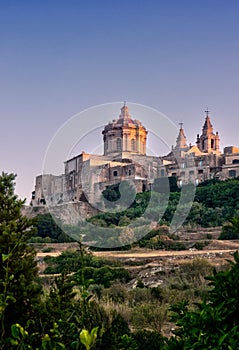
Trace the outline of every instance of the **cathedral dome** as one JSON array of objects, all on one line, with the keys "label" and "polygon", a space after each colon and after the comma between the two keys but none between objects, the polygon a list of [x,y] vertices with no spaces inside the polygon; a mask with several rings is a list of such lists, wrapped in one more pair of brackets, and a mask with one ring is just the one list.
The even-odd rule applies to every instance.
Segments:
[{"label": "cathedral dome", "polygon": [[124,103],[123,107],[121,108],[121,112],[118,118],[113,120],[106,125],[102,133],[104,136],[104,155],[108,155],[113,153],[128,152],[139,154],[146,154],[146,146],[147,132],[145,128],[140,121],[132,118],[131,117],[128,106]]}]

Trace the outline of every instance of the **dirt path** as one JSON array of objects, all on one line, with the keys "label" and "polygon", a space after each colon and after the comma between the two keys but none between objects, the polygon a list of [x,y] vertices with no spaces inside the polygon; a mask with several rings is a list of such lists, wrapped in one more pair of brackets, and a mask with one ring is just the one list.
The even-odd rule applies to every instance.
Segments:
[{"label": "dirt path", "polygon": [[[136,258],[138,259],[168,257],[173,257],[196,256],[201,256],[216,254],[222,255],[228,254],[237,250],[239,251],[239,241],[232,241],[212,240],[209,245],[202,250],[197,250],[191,249],[179,251],[172,251],[156,250],[144,249],[140,248],[127,251],[107,251],[93,252],[94,256],[109,258],[121,258],[132,259]],[[55,250],[50,252],[37,252],[37,258],[43,258],[47,256],[55,257],[59,256],[62,252],[67,249],[66,245],[58,246],[54,245]],[[74,249],[74,248],[78,247],[70,247]]]},{"label": "dirt path", "polygon": [[222,249],[220,250],[195,250],[173,251],[158,251],[136,252],[132,251],[121,253],[123,252],[96,252],[92,253],[96,256],[101,257],[124,258],[139,258],[170,257],[176,257],[200,255],[221,254],[230,253],[235,251],[235,249]]}]

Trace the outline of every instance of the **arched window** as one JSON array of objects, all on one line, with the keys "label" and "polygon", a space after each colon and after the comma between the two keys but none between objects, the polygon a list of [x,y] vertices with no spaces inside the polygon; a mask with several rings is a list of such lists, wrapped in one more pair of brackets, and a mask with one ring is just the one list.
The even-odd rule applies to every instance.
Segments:
[{"label": "arched window", "polygon": [[124,142],[122,151],[123,150],[124,151],[128,151],[128,136],[129,135],[125,134],[123,136]]},{"label": "arched window", "polygon": [[211,139],[211,149],[214,149],[214,141],[215,140]]},{"label": "arched window", "polygon": [[135,139],[132,139],[131,142],[131,150],[134,151],[136,150],[136,144]]},{"label": "arched window", "polygon": [[122,147],[122,143],[120,138],[117,138],[117,151],[119,151],[120,152]]}]

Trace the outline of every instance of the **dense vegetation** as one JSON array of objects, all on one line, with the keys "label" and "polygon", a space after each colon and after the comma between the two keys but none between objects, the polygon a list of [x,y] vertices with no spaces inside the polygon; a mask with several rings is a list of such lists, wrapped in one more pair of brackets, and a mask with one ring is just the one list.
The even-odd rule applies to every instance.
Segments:
[{"label": "dense vegetation", "polygon": [[[159,271],[158,278],[164,281],[162,285],[149,289],[139,280],[135,289],[128,289],[125,284],[131,276],[118,264],[94,258],[80,243],[77,252],[67,252],[57,259],[53,260],[48,259],[49,265],[62,273],[54,279],[49,277],[48,283],[38,277],[34,251],[27,243],[34,234],[31,221],[21,215],[22,202],[14,194],[14,175],[3,173],[0,178],[0,349],[49,349],[142,350],[200,349],[231,350],[238,349],[239,337],[239,321],[238,317],[239,305],[239,253],[234,253],[234,262],[230,262],[228,267],[218,272],[214,271],[213,276],[207,278],[207,283],[202,277],[212,273],[212,266],[202,259],[186,263],[169,271]],[[176,325],[173,335],[163,336],[162,327],[171,318],[171,327]]]},{"label": "dense vegetation", "polygon": [[239,304],[239,256],[237,251],[234,255],[234,262],[230,262],[231,266],[229,270],[218,272],[214,271],[214,275],[207,278],[210,282],[213,288],[208,294],[206,299],[197,304],[196,310],[190,310],[187,301],[183,301],[171,307],[172,315],[172,319],[176,321],[178,327],[175,332],[176,337],[168,340],[168,350],[189,349],[238,349],[239,339],[239,320],[238,316]]},{"label": "dense vegetation", "polygon": [[[184,227],[188,228],[224,226],[220,238],[223,239],[234,239],[239,238],[237,230],[234,229],[236,217],[238,217],[239,209],[239,178],[222,181],[213,179],[199,185],[196,189],[195,197],[188,215],[184,223]],[[128,225],[137,219],[138,223],[142,219],[142,225],[155,220],[155,213],[160,212],[161,208],[160,204],[165,197],[164,189],[166,184],[158,181],[157,185],[154,189],[158,190],[153,207],[148,211],[146,217],[144,214],[150,200],[150,196],[154,196],[154,192],[148,192],[137,194],[134,202],[131,207],[123,211],[115,213],[100,213],[88,220],[97,227],[97,231],[101,226],[102,230],[106,227],[114,227],[116,234],[118,229]],[[171,179],[170,186],[170,193],[167,206],[159,223],[159,227],[151,231],[138,242],[139,246],[157,249],[181,250],[185,248],[183,244],[178,242],[175,235],[170,236],[166,233],[162,232],[162,225],[170,225],[176,210],[178,209],[183,211],[185,203],[181,205],[179,201],[181,194],[175,183]],[[93,230],[90,232],[84,231],[89,240],[93,238],[95,234]],[[188,189],[190,192],[190,184]],[[167,237],[165,240],[165,233]],[[144,218],[141,218],[143,214]]]},{"label": "dense vegetation", "polygon": [[69,235],[67,235],[61,227],[61,223],[54,220],[51,214],[47,213],[48,214],[40,214],[36,216],[33,220],[33,226],[36,230],[36,232],[35,236],[31,238],[31,242],[37,243],[44,242],[68,242],[72,241],[72,240]]},{"label": "dense vegetation", "polygon": [[[103,236],[107,238],[107,233],[104,228],[109,227],[115,229],[115,236],[117,236],[120,228],[124,227],[137,220],[138,224],[144,225],[154,221],[157,214],[163,210],[159,203],[166,199],[168,203],[159,222],[160,225],[170,225],[175,212],[178,207],[181,194],[176,182],[175,178],[169,178],[169,183],[170,193],[168,199],[165,193],[168,183],[168,179],[159,179],[154,186],[154,190],[158,191],[155,198],[154,192],[146,192],[137,194],[133,203],[125,210],[114,212],[100,213],[89,219],[89,222],[95,225],[90,230],[74,227],[66,229],[68,233],[72,231],[72,235],[66,234],[60,222],[56,223],[50,214],[37,215],[33,221],[33,225],[36,229],[35,236],[31,238],[31,242],[67,242],[72,241],[76,231],[79,237],[78,231],[86,235],[89,240],[94,240],[95,235],[94,228],[95,226],[98,234],[101,229]],[[225,225],[220,239],[235,239],[239,238],[237,233],[231,229],[231,222],[232,218],[237,217],[239,210],[239,178],[222,181],[213,179],[200,184],[196,189],[195,197],[190,211],[183,225],[189,228],[222,226]],[[173,249],[177,250],[186,248],[175,240],[175,236],[169,237],[173,239],[167,242],[162,239],[153,239],[153,236],[159,236],[157,229],[149,233],[149,235],[140,241],[138,245],[156,249]],[[117,202],[120,198],[119,186],[114,185],[103,192],[103,196],[107,201],[107,205]],[[127,187],[122,185],[123,190],[131,196],[133,190]],[[152,208],[144,215],[150,200],[154,201]],[[117,242],[112,241],[112,247],[117,246]],[[123,249],[132,247],[130,244]]]},{"label": "dense vegetation", "polygon": [[92,284],[102,285],[105,287],[110,287],[111,283],[116,280],[124,283],[129,281],[130,277],[129,272],[125,269],[120,267],[118,263],[113,263],[104,259],[100,259],[95,257],[90,253],[86,253],[83,260],[79,251],[64,251],[60,256],[56,257],[46,257],[45,260],[48,266],[45,271],[45,274],[70,273],[74,272],[75,273],[73,277],[74,280],[81,285],[83,281],[82,273],[84,274],[84,278],[88,280]]},{"label": "dense vegetation", "polygon": [[[235,216],[239,210],[239,178],[225,180],[224,181],[216,180],[209,180],[201,184],[197,187],[193,204],[190,212],[184,224],[187,225],[207,227],[220,226],[231,217]],[[98,225],[107,226],[111,224],[118,226],[122,226],[127,219],[132,220],[142,215],[146,209],[151,193],[149,192],[137,194],[133,205],[128,209],[122,212],[115,214],[110,214],[106,213],[97,215],[89,220]],[[170,194],[167,208],[162,218],[161,223],[170,224],[180,199],[180,191],[171,179]],[[163,195],[164,185],[159,183],[155,188],[157,190]],[[153,209],[160,211],[160,205],[159,205]]]}]

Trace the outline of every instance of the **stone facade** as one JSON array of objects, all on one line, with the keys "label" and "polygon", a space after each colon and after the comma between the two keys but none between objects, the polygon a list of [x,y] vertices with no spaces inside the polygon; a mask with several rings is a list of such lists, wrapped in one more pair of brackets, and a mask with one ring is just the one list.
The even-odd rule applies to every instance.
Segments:
[{"label": "stone facade", "polygon": [[222,168],[222,178],[225,179],[233,177],[238,177],[239,175],[239,148],[231,146],[230,147],[226,147],[224,150],[224,160]]},{"label": "stone facade", "polygon": [[36,206],[43,206],[46,204],[46,200],[47,200],[51,203],[55,203],[60,204],[63,200],[63,195],[65,191],[65,177],[62,173],[62,175],[57,176],[50,174],[43,174],[45,175],[40,175],[36,177],[35,184],[35,189],[32,193],[31,205]]},{"label": "stone facade", "polygon": [[103,131],[104,155],[89,154],[84,152],[70,159],[65,162],[65,173],[59,176],[51,175],[37,175],[35,190],[32,197],[32,206],[45,205],[46,201],[49,206],[69,202],[83,202],[96,203],[101,201],[102,191],[125,180],[133,182],[137,193],[149,190],[156,179],[162,177],[176,177],[180,186],[190,182],[199,183],[212,178],[224,179],[239,176],[239,148],[232,146],[226,147],[222,154],[220,150],[220,140],[218,132],[214,133],[208,110],[206,116],[201,135],[197,134],[196,145],[188,145],[182,123],[180,123],[179,133],[174,146],[169,154],[162,156],[146,156],[147,131],[140,121],[131,118],[128,107],[124,103],[119,117],[106,125]]}]

